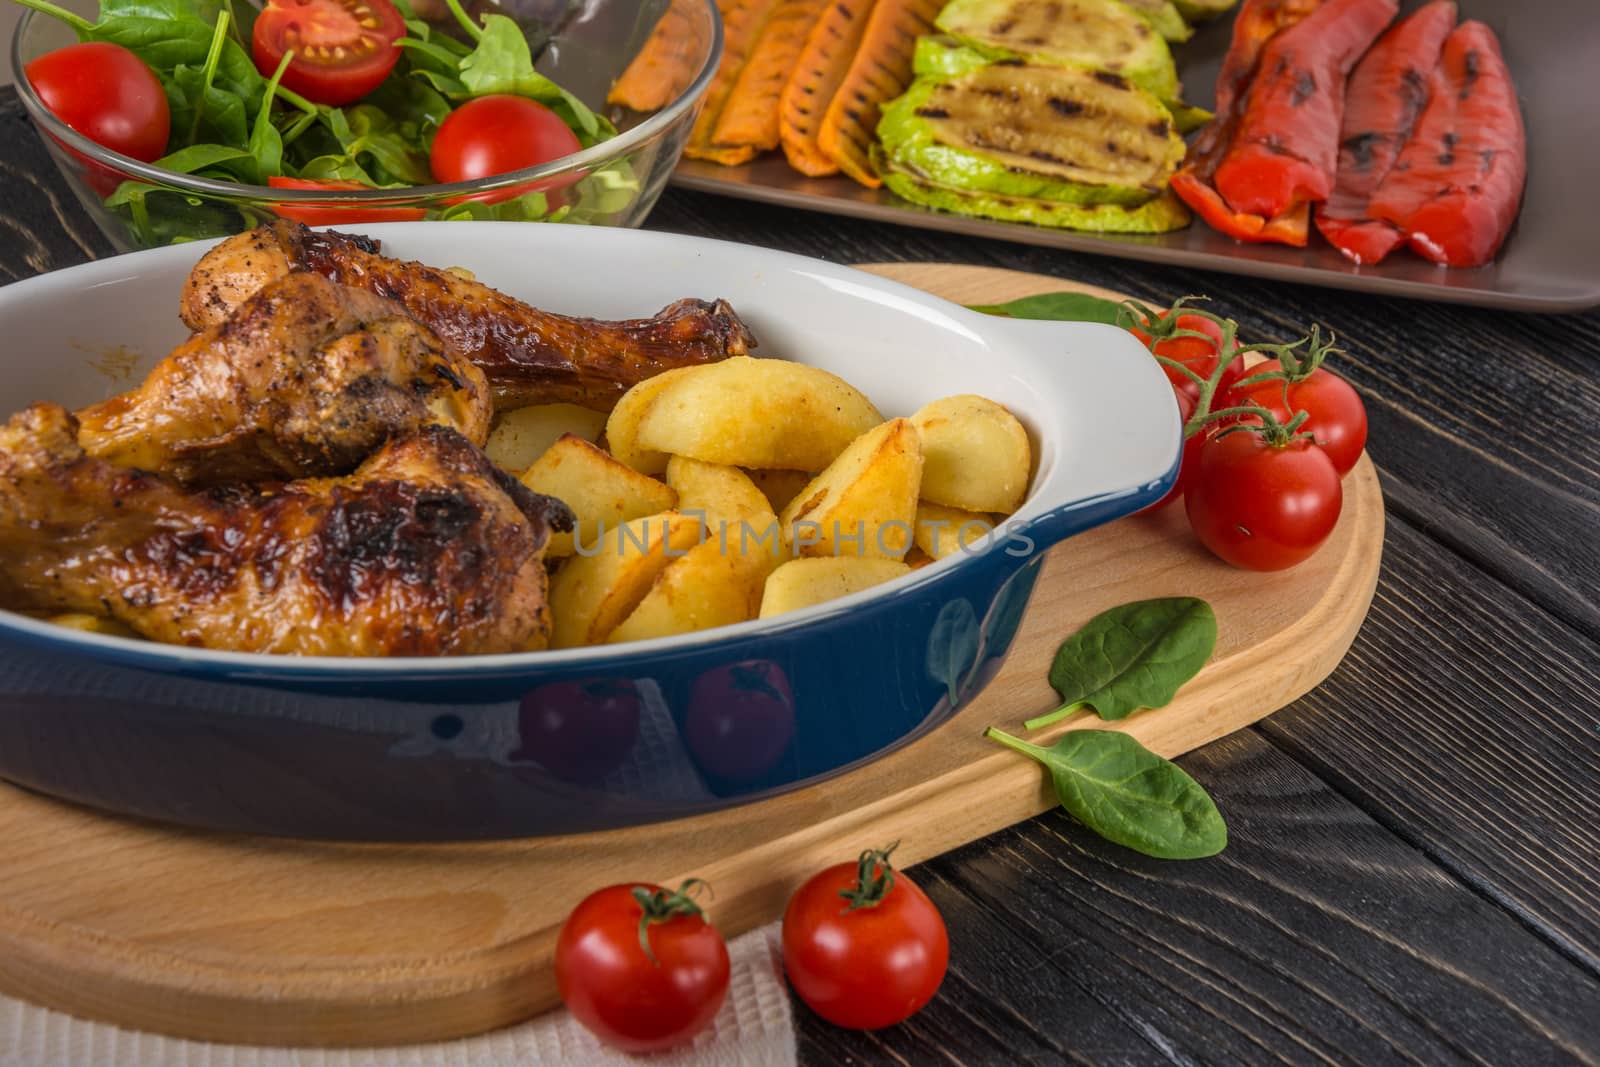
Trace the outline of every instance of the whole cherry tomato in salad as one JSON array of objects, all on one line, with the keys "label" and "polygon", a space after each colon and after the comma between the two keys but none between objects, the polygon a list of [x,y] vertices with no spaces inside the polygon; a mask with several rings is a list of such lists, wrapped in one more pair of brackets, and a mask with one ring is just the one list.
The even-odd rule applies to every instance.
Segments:
[{"label": "whole cherry tomato in salad", "polygon": [[[555,112],[541,104],[522,97],[500,94],[474,98],[453,111],[437,129],[430,152],[430,166],[436,180],[447,183],[470,181],[532,167],[578,152],[582,147],[575,134]],[[574,173],[476,196],[470,199],[494,202],[537,191],[549,192],[570,185],[582,175]]]},{"label": "whole cherry tomato in salad", "polygon": [[340,106],[355,102],[379,87],[397,63],[401,49],[394,43],[406,33],[403,18],[390,0],[268,0],[255,21],[252,36],[252,56],[264,78],[273,75],[286,52],[295,52],[280,84],[318,104]]},{"label": "whole cherry tomato in salad", "polygon": [[1279,445],[1269,443],[1262,434],[1250,429],[1239,429],[1215,435],[1203,445],[1195,474],[1184,495],[1186,512],[1198,539],[1222,560],[1245,569],[1267,571],[1288,568],[1309,557],[1332,533],[1343,505],[1340,475],[1325,452],[1304,437]]},{"label": "whole cherry tomato in salad", "polygon": [[[273,210],[277,215],[314,226],[422,220],[427,212],[420,208],[392,207],[358,207],[333,204],[283,204],[274,205]],[[373,188],[358,182],[343,180],[316,180],[273,175],[267,178],[269,187],[282,189],[345,191]]]},{"label": "whole cherry tomato in salad", "polygon": [[[66,125],[101,146],[143,162],[152,162],[164,156],[170,131],[170,113],[166,93],[153,71],[129,49],[107,42],[89,42],[67,46],[39,56],[24,67],[25,76],[48,110]],[[112,190],[121,179],[108,171]]]},{"label": "whole cherry tomato in salad", "polygon": [[[1326,453],[1341,476],[1349,472],[1360,458],[1367,436],[1367,417],[1363,403],[1353,387],[1341,377],[1319,366],[1304,380],[1292,383],[1281,380],[1269,380],[1235,390],[1229,404],[1242,405],[1253,401],[1272,412],[1280,421],[1287,422],[1294,413],[1304,410],[1309,417],[1300,429],[1311,432],[1317,445]],[[1273,358],[1250,369],[1249,375],[1281,370],[1279,361]]]},{"label": "whole cherry tomato in salad", "polygon": [[856,863],[844,863],[828,868],[807,881],[788,902],[782,925],[784,968],[795,991],[819,1016],[837,1025],[857,1029],[878,1029],[903,1021],[926,1005],[940,986],[948,965],[948,934],[938,909],[920,888],[889,864],[891,849],[866,850]]}]

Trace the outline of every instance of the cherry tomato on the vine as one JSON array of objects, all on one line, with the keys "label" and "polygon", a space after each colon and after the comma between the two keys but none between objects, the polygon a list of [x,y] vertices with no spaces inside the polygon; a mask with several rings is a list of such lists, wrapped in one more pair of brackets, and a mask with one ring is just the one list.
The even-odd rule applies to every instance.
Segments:
[{"label": "cherry tomato on the vine", "polygon": [[272,76],[286,52],[296,53],[282,76],[280,84],[318,104],[340,106],[355,102],[379,87],[396,64],[401,51],[395,42],[406,34],[404,20],[390,0],[269,0],[256,19],[252,33],[252,56],[263,77]]},{"label": "cherry tomato on the vine", "polygon": [[943,920],[933,902],[903,874],[893,870],[888,861],[889,850],[867,850],[856,863],[841,863],[819,873],[803,885],[789,901],[782,924],[784,966],[794,990],[818,1015],[837,1026],[874,1030],[901,1022],[922,1008],[938,990],[948,965],[948,936]]},{"label": "cherry tomato on the vine", "polygon": [[[446,183],[469,181],[535,166],[578,152],[582,147],[574,132],[550,108],[523,97],[501,94],[474,98],[448,115],[435,135],[430,152],[430,166],[436,180]],[[469,198],[491,203],[532,192],[550,192],[574,183],[582,175],[575,172]]]},{"label": "cherry tomato on the vine", "polygon": [[[1210,319],[1193,314],[1179,314],[1177,328],[1202,332],[1206,337],[1174,337],[1155,343],[1154,354],[1180,362],[1203,378],[1209,378],[1217,366],[1219,350],[1223,337],[1222,327]],[[1222,406],[1234,384],[1245,376],[1244,361],[1237,357],[1225,371],[1214,397],[1213,408]],[[1199,399],[1199,385],[1178,370],[1162,364],[1163,370],[1176,391],[1188,397],[1192,404]],[[1133,334],[1149,347],[1151,336],[1142,330],[1132,329]]]},{"label": "cherry tomato on the vine", "polygon": [[555,962],[559,993],[574,1017],[606,1044],[631,1052],[655,1051],[683,1043],[712,1022],[725,998],[730,976],[730,961],[723,939],[688,895],[699,883],[692,880],[675,892],[644,883],[614,885],[592,893],[574,909],[559,934]]},{"label": "cherry tomato on the vine", "polygon": [[[1345,380],[1332,372],[1320,367],[1304,380],[1287,386],[1287,404],[1284,381],[1271,380],[1234,390],[1232,404],[1244,404],[1252,401],[1268,409],[1279,421],[1287,422],[1294,413],[1304,410],[1309,416],[1301,429],[1312,433],[1316,443],[1327,455],[1340,475],[1348,473],[1360,458],[1367,436],[1367,417],[1361,398]],[[1280,370],[1279,360],[1273,359],[1251,368],[1250,375]]]},{"label": "cherry tomato on the vine", "polygon": [[[24,67],[25,76],[48,110],[66,125],[101,146],[144,162],[152,162],[164,156],[170,131],[170,113],[166,94],[157,76],[136,54],[119,45],[106,42],[89,42],[67,46],[39,56]],[[112,190],[122,179],[107,171]]]},{"label": "cherry tomato on the vine", "polygon": [[1222,560],[1245,569],[1267,571],[1288,568],[1311,556],[1333,531],[1343,503],[1340,476],[1326,453],[1303,437],[1275,447],[1253,430],[1238,430],[1216,435],[1203,445],[1194,478],[1184,494],[1186,513],[1199,540]]},{"label": "cherry tomato on the vine", "polygon": [[[422,220],[427,212],[420,208],[392,207],[357,207],[334,204],[294,204],[282,203],[273,206],[275,214],[313,226]],[[273,188],[304,190],[324,190],[335,191],[368,189],[372,187],[354,181],[301,179],[284,176],[268,176],[268,185]]]}]

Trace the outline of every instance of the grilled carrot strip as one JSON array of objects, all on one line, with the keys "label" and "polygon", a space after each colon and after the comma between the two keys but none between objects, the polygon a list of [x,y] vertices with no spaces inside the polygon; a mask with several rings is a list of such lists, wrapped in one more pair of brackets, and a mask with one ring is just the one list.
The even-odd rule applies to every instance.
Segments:
[{"label": "grilled carrot strip", "polygon": [[729,165],[737,165],[754,157],[756,150],[752,145],[723,146],[715,143],[714,131],[753,47],[778,0],[718,0],[724,26],[724,52],[716,74],[706,93],[701,112],[690,135],[685,154],[691,157]]},{"label": "grilled carrot strip", "polygon": [[810,176],[823,176],[838,172],[838,164],[820,145],[818,136],[829,106],[848,73],[853,59],[864,37],[876,0],[836,0],[812,29],[796,70],[785,87],[780,106],[780,138],[787,158],[794,168]]},{"label": "grilled carrot strip", "polygon": [[1327,202],[1316,211],[1316,226],[1324,237],[1350,259],[1359,264],[1379,263],[1404,240],[1399,230],[1389,223],[1370,219],[1367,203],[1398,158],[1429,100],[1429,84],[1445,41],[1455,26],[1456,10],[1453,0],[1433,0],[1386,33],[1356,67],[1349,80],[1335,187]]},{"label": "grilled carrot strip", "polygon": [[912,58],[918,36],[935,32],[934,21],[946,0],[878,0],[866,25],[862,42],[817,131],[819,147],[834,160],[845,174],[871,189],[883,184],[870,163],[870,150],[878,122],[880,105],[904,92],[912,77]]},{"label": "grilled carrot strip", "polygon": [[1334,187],[1347,76],[1399,9],[1397,0],[1330,0],[1325,5],[1267,43],[1231,148],[1215,172],[1215,187],[1234,210],[1271,217],[1306,201],[1325,202]]},{"label": "grilled carrot strip", "polygon": [[607,96],[607,103],[642,111],[658,110],[674,100],[689,84],[695,73],[691,55],[694,0],[673,0],[640,51],[614,84]]},{"label": "grilled carrot strip", "polygon": [[809,33],[830,0],[781,0],[765,26],[716,124],[712,137],[714,144],[728,146],[750,145],[759,150],[775,149],[779,144],[779,103],[784,87],[795,68]]},{"label": "grilled carrot strip", "polygon": [[1217,80],[1215,118],[1199,132],[1182,167],[1170,183],[1173,190],[1212,227],[1238,240],[1250,242],[1275,242],[1304,246],[1308,228],[1306,211],[1293,210],[1276,219],[1233,211],[1214,189],[1214,172],[1231,145],[1264,49],[1275,35],[1310,15],[1324,0],[1245,0],[1235,20],[1232,39]]},{"label": "grilled carrot strip", "polygon": [[1369,213],[1398,227],[1414,251],[1441,265],[1475,268],[1492,260],[1516,218],[1526,176],[1525,134],[1516,92],[1493,31],[1479,21],[1463,22],[1446,41],[1431,80],[1431,95],[1414,133],[1368,205]]}]

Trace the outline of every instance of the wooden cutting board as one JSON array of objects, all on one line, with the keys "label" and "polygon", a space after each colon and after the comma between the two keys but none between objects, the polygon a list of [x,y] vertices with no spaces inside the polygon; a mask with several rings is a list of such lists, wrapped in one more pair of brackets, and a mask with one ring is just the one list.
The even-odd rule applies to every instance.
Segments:
[{"label": "wooden cutting board", "polygon": [[[1051,551],[1010,658],[987,690],[948,724],[888,757],[822,784],[734,810],[639,829],[524,841],[455,845],[342,845],[201,833],[112,818],[0,785],[0,990],[43,1004],[134,1028],[220,1041],[286,1045],[388,1044],[449,1038],[505,1026],[557,1003],[551,960],[556,934],[567,911],[588,891],[619,880],[649,880],[673,885],[693,874],[714,884],[711,918],[728,937],[778,918],[789,893],[816,869],[898,839],[904,864],[926,859],[1051,808],[1055,801],[1040,767],[980,736],[990,723],[1018,732],[1022,720],[1056,705],[1045,676],[1055,648],[1065,636],[1108,606],[1148,597],[1195,594],[1211,601],[1220,623],[1214,660],[1167,708],[1140,713],[1117,724],[1163,755],[1176,756],[1254,722],[1318,684],[1343,657],[1370,605],[1379,569],[1384,520],[1377,475],[1365,457],[1346,480],[1344,514],[1330,542],[1301,567],[1269,576],[1235,570],[1214,560],[1189,536],[1181,511],[1131,518],[1074,538]],[[1066,288],[1105,292],[1043,276],[950,265],[891,265],[866,268],[961,302],[996,302]],[[1096,722],[1084,716],[1040,736]]]}]

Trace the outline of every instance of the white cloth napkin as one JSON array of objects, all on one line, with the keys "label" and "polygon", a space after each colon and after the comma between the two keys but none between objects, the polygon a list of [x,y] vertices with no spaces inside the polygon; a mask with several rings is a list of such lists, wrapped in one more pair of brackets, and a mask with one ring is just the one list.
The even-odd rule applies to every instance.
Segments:
[{"label": "white cloth napkin", "polygon": [[604,1047],[563,1010],[554,1011],[520,1025],[476,1037],[449,1042],[391,1048],[337,1049],[284,1049],[202,1043],[137,1032],[84,1020],[0,995],[0,1067],[545,1067],[556,1064],[589,1067],[790,1067],[796,1063],[796,1042],[792,1015],[782,972],[778,923],[742,935],[730,943],[731,975],[728,997],[712,1026],[685,1048],[646,1057],[632,1057]]}]

